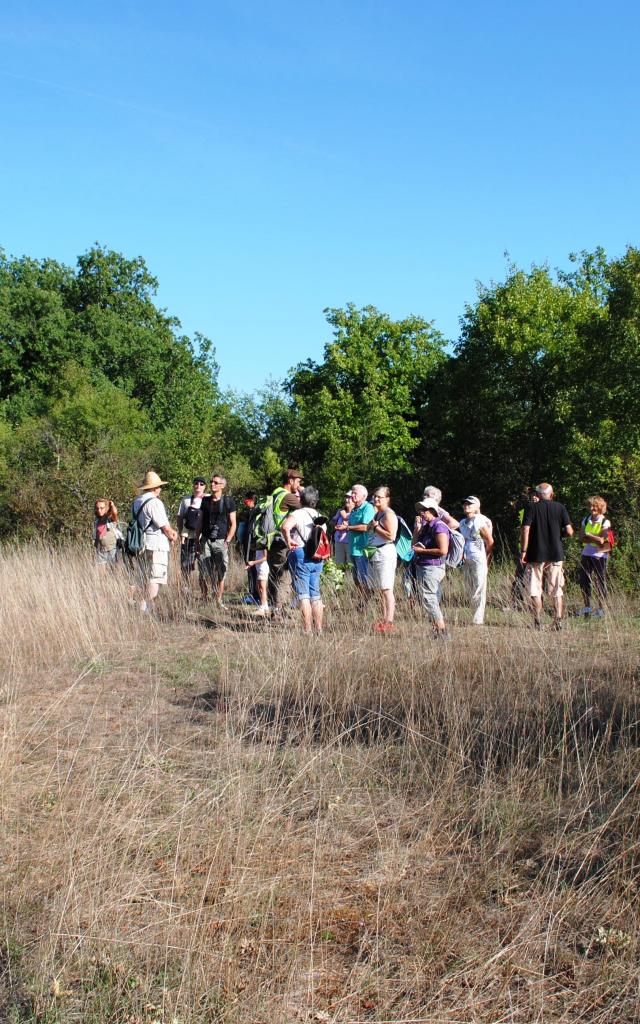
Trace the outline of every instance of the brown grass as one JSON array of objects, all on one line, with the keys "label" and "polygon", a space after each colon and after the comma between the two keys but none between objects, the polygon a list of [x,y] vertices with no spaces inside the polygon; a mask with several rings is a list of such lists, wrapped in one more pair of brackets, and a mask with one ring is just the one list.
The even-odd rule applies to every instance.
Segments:
[{"label": "brown grass", "polygon": [[[532,633],[527,619],[491,609],[485,630],[468,628],[455,576],[450,583],[454,643],[435,645],[421,616],[400,605],[398,636],[373,637],[370,617],[355,615],[348,592],[328,602],[326,635],[309,643],[294,617],[281,627],[249,620],[231,593],[229,611],[216,613],[167,593],[157,618],[145,619],[132,607],[124,576],[97,577],[91,562],[75,552],[42,551],[3,554],[0,781],[2,826],[2,937],[0,943],[0,1021],[22,1022],[287,1024],[299,1020],[420,1022],[619,1022],[639,1019],[638,937],[640,728],[637,618],[621,598],[603,623],[568,622],[564,634]],[[503,604],[509,581],[496,575],[491,583],[497,605]]]}]

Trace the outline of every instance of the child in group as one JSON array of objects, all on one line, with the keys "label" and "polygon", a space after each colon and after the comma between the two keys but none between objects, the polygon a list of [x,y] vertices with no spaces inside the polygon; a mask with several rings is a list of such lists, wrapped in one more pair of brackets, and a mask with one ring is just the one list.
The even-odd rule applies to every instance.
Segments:
[{"label": "child in group", "polygon": [[118,512],[114,502],[108,499],[102,498],[95,501],[94,516],[93,541],[98,565],[102,571],[108,566],[115,566],[118,555],[118,542],[123,540],[123,536],[118,526]]},{"label": "child in group", "polygon": [[257,549],[255,552],[256,558],[247,561],[245,566],[248,573],[251,569],[255,569],[257,593],[259,604],[254,613],[259,616],[269,616],[269,608],[267,594],[267,589],[269,574],[269,568],[266,549]]}]

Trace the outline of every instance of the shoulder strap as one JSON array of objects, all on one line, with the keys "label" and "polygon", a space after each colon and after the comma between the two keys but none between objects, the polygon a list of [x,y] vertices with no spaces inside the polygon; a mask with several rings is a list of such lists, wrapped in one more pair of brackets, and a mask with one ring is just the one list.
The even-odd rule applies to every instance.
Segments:
[{"label": "shoulder strap", "polygon": [[[136,512],[134,517],[139,526],[140,524],[140,514],[147,503],[153,499],[153,495],[151,495],[143,501]],[[149,528],[146,526],[145,530]]]}]

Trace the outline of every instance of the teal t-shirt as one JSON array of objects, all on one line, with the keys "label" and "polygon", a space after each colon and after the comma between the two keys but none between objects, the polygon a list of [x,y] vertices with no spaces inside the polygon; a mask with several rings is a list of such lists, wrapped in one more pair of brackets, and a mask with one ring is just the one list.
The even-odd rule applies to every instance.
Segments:
[{"label": "teal t-shirt", "polygon": [[[369,524],[373,518],[375,513],[372,504],[366,501],[358,508],[354,508],[349,515],[349,525]],[[349,551],[350,557],[363,555],[366,548],[369,542],[369,536],[367,531],[359,531],[357,532],[349,532]]]}]

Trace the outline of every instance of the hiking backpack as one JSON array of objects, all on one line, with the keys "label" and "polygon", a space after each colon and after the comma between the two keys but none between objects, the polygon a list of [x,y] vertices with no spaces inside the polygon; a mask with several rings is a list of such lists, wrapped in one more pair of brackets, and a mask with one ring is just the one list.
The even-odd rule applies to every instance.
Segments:
[{"label": "hiking backpack", "polygon": [[145,549],[145,534],[149,526],[143,528],[140,521],[140,513],[147,503],[152,500],[153,494],[143,501],[135,514],[131,511],[131,520],[127,523],[124,545],[125,554],[130,558],[137,558]]},{"label": "hiking backpack", "polygon": [[287,493],[285,488],[278,488],[258,506],[251,526],[253,539],[257,548],[269,549],[274,538],[286,516],[281,513],[278,503],[282,496]]},{"label": "hiking backpack", "polygon": [[406,522],[401,516],[397,515],[398,525],[395,541],[394,542],[398,557],[403,561],[410,562],[413,557],[412,542],[413,535],[411,530]]},{"label": "hiking backpack", "polygon": [[319,516],[314,518],[310,534],[304,545],[305,560],[322,561],[330,557],[331,551],[327,533],[327,521],[325,517]]},{"label": "hiking backpack", "polygon": [[197,532],[201,530],[203,519],[203,511],[202,506],[197,508],[190,504],[185,515],[184,523],[187,529]]},{"label": "hiking backpack", "polygon": [[461,566],[464,561],[464,555],[465,539],[459,530],[453,530],[449,529],[449,543],[448,552],[445,561],[445,565],[450,568],[456,568]]}]

